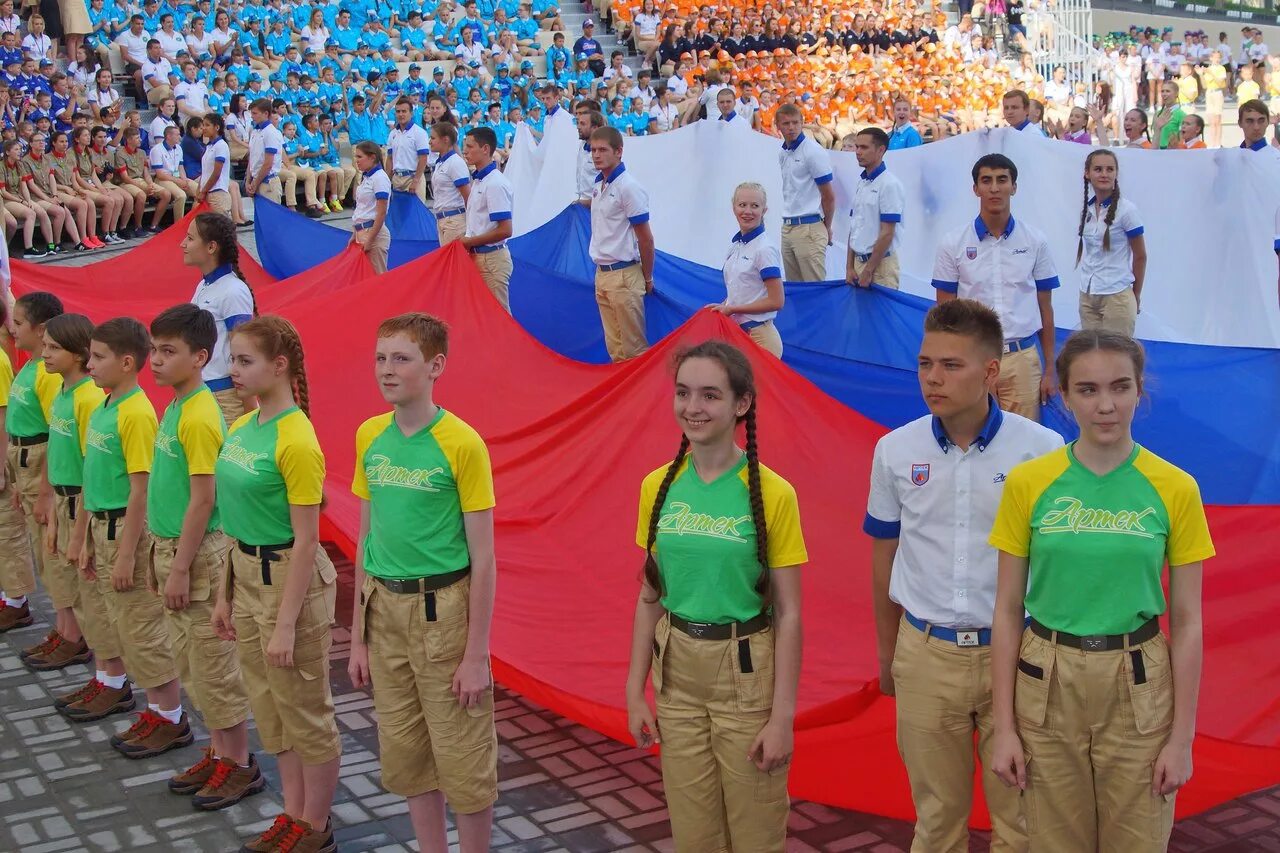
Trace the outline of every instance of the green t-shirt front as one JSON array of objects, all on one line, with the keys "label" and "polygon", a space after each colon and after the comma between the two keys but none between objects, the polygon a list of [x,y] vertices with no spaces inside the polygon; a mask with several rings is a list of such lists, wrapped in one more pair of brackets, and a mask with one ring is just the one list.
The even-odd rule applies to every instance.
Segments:
[{"label": "green t-shirt front", "polygon": [[153,406],[140,388],[136,387],[121,396],[110,396],[91,414],[86,439],[83,500],[85,509],[95,512],[127,508],[131,491],[130,474],[150,473],[153,459],[157,420]]},{"label": "green t-shirt front", "polygon": [[[662,607],[689,621],[721,624],[752,619],[762,611],[763,601],[755,588],[762,570],[757,559],[756,528],[752,518],[749,493],[746,455],[733,467],[709,483],[698,476],[690,455],[682,462],[659,510],[655,554],[663,587]],[[770,569],[800,565],[808,561],[794,488],[788,482],[761,464],[761,490],[767,534],[767,558]],[[636,542],[645,549],[656,495],[668,468],[664,466],[649,474],[642,483]]]},{"label": "green t-shirt front", "polygon": [[1128,634],[1167,609],[1161,581],[1164,563],[1174,567],[1202,561],[1215,554],[1197,484],[1191,476],[1136,444],[1125,463],[1099,477],[1075,459],[1073,444],[1017,466],[1009,472],[989,542],[997,549],[1029,560],[1025,609],[1037,621],[1051,629],[1083,636]]},{"label": "green t-shirt front", "polygon": [[47,470],[50,484],[56,486],[82,486],[84,462],[89,424],[93,412],[101,405],[106,394],[86,375],[72,386],[61,391],[54,400],[49,421],[49,439],[47,455]]},{"label": "green t-shirt front", "polygon": [[9,436],[27,438],[47,434],[53,400],[61,388],[61,378],[46,371],[43,359],[32,359],[25,364],[14,377],[10,388],[5,426]]},{"label": "green t-shirt front", "polygon": [[1159,149],[1168,149],[1172,141],[1180,140],[1180,132],[1182,123],[1185,118],[1185,114],[1183,110],[1175,107],[1171,112],[1169,121],[1162,127],[1160,135],[1159,144]]},{"label": "green t-shirt front", "polygon": [[247,545],[259,546],[283,544],[295,539],[289,505],[308,506],[321,504],[325,474],[325,460],[312,424],[300,409],[292,407],[263,422],[259,422],[259,411],[255,410],[237,419],[228,432],[215,466],[216,491],[225,498],[219,504],[220,525],[226,534]]},{"label": "green t-shirt front", "polygon": [[[191,494],[190,477],[194,475],[213,475],[226,432],[225,422],[216,399],[206,385],[201,384],[196,390],[170,403],[156,433],[153,469],[148,484],[148,527],[156,537],[175,538],[180,537]],[[206,530],[211,532],[219,527],[218,511],[215,505]]]},{"label": "green t-shirt front", "polygon": [[441,408],[428,426],[407,437],[397,425],[391,412],[367,420],[357,431],[353,493],[370,503],[370,528],[364,544],[363,563],[365,572],[377,577],[403,579],[427,577],[455,571],[471,564],[462,513],[491,509],[495,504],[491,467],[487,448],[477,432],[456,416]]}]

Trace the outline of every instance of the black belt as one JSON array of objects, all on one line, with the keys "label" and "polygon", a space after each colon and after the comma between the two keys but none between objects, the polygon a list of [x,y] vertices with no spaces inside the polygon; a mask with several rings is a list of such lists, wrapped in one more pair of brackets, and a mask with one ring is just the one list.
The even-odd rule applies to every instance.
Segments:
[{"label": "black belt", "polygon": [[11,436],[10,439],[17,447],[27,447],[41,445],[47,443],[49,439],[48,433],[32,436]]},{"label": "black belt", "polygon": [[762,613],[744,622],[735,622],[720,624],[688,621],[673,613],[669,615],[671,625],[694,639],[721,640],[733,638],[736,626],[736,636],[740,638],[756,633],[770,626],[771,620],[767,613]]},{"label": "black belt", "polygon": [[1156,636],[1160,630],[1158,619],[1153,618],[1129,634],[1081,636],[1058,631],[1055,638],[1053,630],[1032,619],[1029,626],[1032,632],[1038,636],[1062,646],[1094,652],[1123,650],[1126,644],[1126,638],[1130,647],[1140,644]]},{"label": "black belt", "polygon": [[471,570],[470,565],[444,574],[412,579],[391,579],[374,576],[370,576],[390,591],[401,594],[424,595],[424,614],[427,622],[437,622],[437,611],[436,592],[450,586],[468,576]]},{"label": "black belt", "polygon": [[108,526],[107,531],[107,537],[108,541],[115,541],[117,529],[117,522],[125,517],[127,510],[126,508],[99,511],[92,511],[91,516],[96,520],[106,522]]},{"label": "black belt", "polygon": [[77,486],[53,485],[52,487],[54,491],[58,496],[67,497],[79,495],[82,491],[82,486]]},{"label": "black belt", "polygon": [[295,543],[292,539],[284,543],[264,545],[251,545],[237,540],[236,544],[240,551],[250,556],[257,557],[260,561],[262,582],[264,586],[271,586],[270,564],[282,559],[279,552],[291,549]]}]

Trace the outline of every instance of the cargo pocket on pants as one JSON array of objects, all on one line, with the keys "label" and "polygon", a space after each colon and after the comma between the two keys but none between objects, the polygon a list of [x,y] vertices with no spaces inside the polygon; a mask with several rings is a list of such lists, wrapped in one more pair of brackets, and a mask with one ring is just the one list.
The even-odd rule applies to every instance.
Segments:
[{"label": "cargo pocket on pants", "polygon": [[1051,729],[1051,721],[1048,717],[1049,694],[1055,660],[1055,647],[1028,632],[1023,641],[1019,654],[1015,687],[1015,715],[1019,725],[1044,730]]},{"label": "cargo pocket on pants", "polygon": [[1173,686],[1168,647],[1162,636],[1128,652],[1129,659],[1122,675],[1128,701],[1121,704],[1127,708],[1126,716],[1132,727],[1132,732],[1138,735],[1156,735],[1170,730],[1173,717]]},{"label": "cargo pocket on pants", "polygon": [[661,696],[664,679],[664,668],[671,631],[669,615],[664,614],[655,626],[655,634],[652,646],[651,667],[651,679],[655,697]]},{"label": "cargo pocket on pants", "polygon": [[789,764],[778,767],[768,772],[759,771],[753,764],[751,768],[755,771],[756,779],[754,790],[754,801],[759,804],[775,804],[786,800],[788,796],[788,788]]},{"label": "cargo pocket on pants", "polygon": [[754,712],[771,710],[774,683],[774,639],[771,627],[748,636],[728,641],[733,670],[736,705],[738,712]]},{"label": "cargo pocket on pants", "polygon": [[446,621],[434,623],[428,623],[424,641],[427,660],[435,662],[450,661],[460,659],[465,652],[468,629],[467,619],[465,614]]},{"label": "cargo pocket on pants", "polygon": [[374,594],[377,583],[372,577],[366,575],[362,588],[357,593],[359,597],[355,623],[352,627],[354,637],[358,637],[362,643],[368,644],[369,636],[370,603]]}]

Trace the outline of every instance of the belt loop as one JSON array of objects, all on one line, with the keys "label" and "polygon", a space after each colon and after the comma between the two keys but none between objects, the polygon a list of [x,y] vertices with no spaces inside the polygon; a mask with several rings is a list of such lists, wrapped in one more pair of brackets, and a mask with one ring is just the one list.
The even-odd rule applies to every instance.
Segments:
[{"label": "belt loop", "polygon": [[20,447],[19,458],[19,467],[24,469],[28,467],[28,448],[24,447]]},{"label": "belt loop", "polygon": [[749,636],[745,637],[737,637],[737,630],[738,624],[735,622],[732,630],[733,636],[737,644],[737,650],[740,674],[749,674],[754,672]]},{"label": "belt loop", "polygon": [[272,586],[270,565],[271,561],[267,552],[259,547],[258,554],[260,561],[262,582],[264,586]]},{"label": "belt loop", "polygon": [[1050,643],[1056,647],[1057,643],[1058,631],[1052,630],[1050,638]]},{"label": "belt loop", "polygon": [[925,622],[925,627],[923,632],[925,641],[927,642],[930,636],[933,627],[932,623]]},{"label": "belt loop", "polygon": [[432,591],[424,593],[424,609],[426,621],[433,622],[437,621],[436,593]]},{"label": "belt loop", "polygon": [[110,514],[108,517],[107,537],[108,541],[114,542],[116,538],[117,527],[116,524],[117,518]]},{"label": "belt loop", "polygon": [[68,498],[68,507],[70,520],[75,521],[77,517],[77,497],[71,494]]}]

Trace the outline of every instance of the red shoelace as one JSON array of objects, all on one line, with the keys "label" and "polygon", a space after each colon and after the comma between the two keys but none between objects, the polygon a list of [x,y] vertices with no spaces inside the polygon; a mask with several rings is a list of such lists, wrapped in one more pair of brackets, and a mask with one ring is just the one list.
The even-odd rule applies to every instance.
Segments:
[{"label": "red shoelace", "polygon": [[292,819],[287,814],[282,814],[277,816],[273,824],[258,837],[257,841],[258,845],[274,843],[282,833],[294,826]]},{"label": "red shoelace", "polygon": [[230,775],[237,769],[236,763],[229,759],[219,759],[215,767],[212,775],[205,786],[207,790],[212,791],[216,790],[225,784]]},{"label": "red shoelace", "polygon": [[136,738],[144,738],[152,734],[157,727],[167,721],[147,709],[140,714],[137,721],[121,736],[126,741]]},{"label": "red shoelace", "polygon": [[202,773],[207,768],[215,763],[215,759],[213,757],[212,750],[206,749],[203,754],[203,757],[194,765],[189,768],[183,775],[192,776]]},{"label": "red shoelace", "polygon": [[83,690],[83,693],[77,701],[82,703],[86,703],[90,702],[106,689],[106,685],[95,677]]},{"label": "red shoelace", "polygon": [[291,822],[285,835],[279,840],[277,850],[286,853],[293,850],[296,845],[301,841],[307,832],[306,828],[299,823],[295,822]]}]

